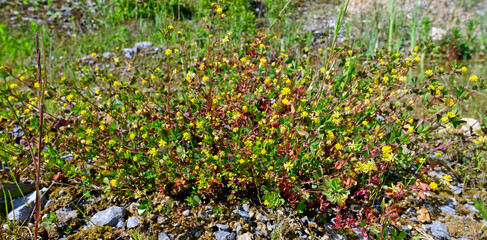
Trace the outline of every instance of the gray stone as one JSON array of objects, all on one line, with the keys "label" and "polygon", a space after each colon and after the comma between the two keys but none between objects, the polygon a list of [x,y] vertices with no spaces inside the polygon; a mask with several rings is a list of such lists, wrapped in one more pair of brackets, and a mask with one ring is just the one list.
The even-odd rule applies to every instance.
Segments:
[{"label": "gray stone", "polygon": [[248,204],[243,204],[242,206],[242,210],[246,212],[248,212],[250,209],[250,205]]},{"label": "gray stone", "polygon": [[268,221],[268,218],[264,215],[260,215],[257,220],[259,221],[266,222]]},{"label": "gray stone", "polygon": [[432,27],[431,29],[430,36],[431,40],[436,41],[441,41],[445,38],[447,31],[443,29],[436,27]]},{"label": "gray stone", "polygon": [[62,195],[66,192],[64,190],[60,190],[59,193],[59,195]]},{"label": "gray stone", "polygon": [[465,133],[467,134],[471,134],[474,132],[480,131],[481,129],[481,124],[478,120],[471,118],[462,118],[461,120],[465,121],[466,122],[465,124],[461,126],[460,130]]},{"label": "gray stone", "polygon": [[58,209],[55,213],[59,221],[65,223],[69,222],[69,221],[78,217],[78,211],[76,210],[69,211],[65,211],[62,209]]},{"label": "gray stone", "polygon": [[139,218],[137,217],[130,217],[129,219],[128,217],[127,224],[127,228],[133,228],[137,227],[139,220]]},{"label": "gray stone", "polygon": [[207,215],[208,214],[206,214],[202,212],[198,212],[197,215],[197,217],[199,217],[204,220],[208,220],[209,219]]},{"label": "gray stone", "polygon": [[446,200],[446,202],[448,205],[453,207],[459,205],[458,201],[454,198],[449,198],[451,199]]},{"label": "gray stone", "polygon": [[249,220],[249,216],[248,212],[247,212],[240,210],[235,210],[232,212],[238,215],[247,220],[248,218]]},{"label": "gray stone", "polygon": [[123,55],[127,58],[133,58],[133,54],[136,53],[136,49],[130,48],[124,48],[120,50],[125,54]]},{"label": "gray stone", "polygon": [[112,53],[110,52],[106,52],[101,55],[106,59],[109,59],[112,55]]},{"label": "gray stone", "polygon": [[[9,220],[22,221],[27,221],[35,207],[36,199],[36,193],[35,191],[26,195],[24,196],[26,197],[19,198],[13,201],[13,210],[9,212],[8,217]],[[39,191],[41,196],[41,200],[40,204],[42,210],[43,209],[47,201],[45,197],[43,195],[47,192],[48,188],[44,188],[40,190]]]},{"label": "gray stone", "polygon": [[450,239],[450,234],[449,236],[448,228],[442,223],[438,221],[433,221],[430,227],[430,230],[433,236],[437,238],[442,240],[446,239]]},{"label": "gray stone", "polygon": [[126,227],[126,225],[124,221],[119,221],[116,226],[116,228],[121,229]]},{"label": "gray stone", "polygon": [[459,195],[461,194],[463,190],[460,188],[456,186],[452,185],[451,188],[452,192],[458,195]]},{"label": "gray stone", "polygon": [[190,210],[185,210],[185,212],[184,210],[182,214],[185,216],[189,216],[190,214]]},{"label": "gray stone", "polygon": [[126,210],[123,207],[113,206],[97,213],[91,218],[91,222],[98,226],[116,226],[119,221],[123,221],[126,214]]},{"label": "gray stone", "polygon": [[475,207],[472,202],[467,202],[469,203],[464,204],[465,207],[473,212],[477,213],[480,211],[476,208]]},{"label": "gray stone", "polygon": [[302,232],[298,230],[297,233],[298,234],[300,238],[305,239],[309,238],[308,237],[308,235],[304,233],[302,233]]},{"label": "gray stone", "polygon": [[248,232],[247,233],[237,236],[237,240],[252,240],[254,239],[252,234]]},{"label": "gray stone", "polygon": [[134,48],[139,52],[140,51],[144,49],[149,48],[153,46],[153,43],[151,42],[143,41],[145,42],[140,42],[136,43]]},{"label": "gray stone", "polygon": [[216,224],[216,226],[219,230],[223,230],[224,231],[229,230],[230,226],[229,228],[229,225],[225,224]]},{"label": "gray stone", "polygon": [[236,238],[236,234],[232,232],[223,231],[219,230],[221,231],[214,232],[213,235],[216,239],[217,240],[234,240]]},{"label": "gray stone", "polygon": [[440,211],[444,213],[449,213],[447,214],[455,215],[456,213],[455,209],[452,207],[448,205],[443,205],[439,207]]},{"label": "gray stone", "polygon": [[171,234],[167,234],[166,232],[162,232],[158,234],[158,240],[174,240],[174,236]]}]

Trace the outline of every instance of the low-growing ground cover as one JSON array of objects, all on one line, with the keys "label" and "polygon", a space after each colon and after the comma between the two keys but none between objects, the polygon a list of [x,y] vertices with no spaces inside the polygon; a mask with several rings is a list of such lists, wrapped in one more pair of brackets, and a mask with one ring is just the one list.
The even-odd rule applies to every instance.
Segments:
[{"label": "low-growing ground cover", "polygon": [[[363,49],[345,45],[336,46],[335,39],[322,38],[313,45],[303,43],[283,44],[277,41],[277,36],[263,33],[243,40],[232,30],[226,6],[211,3],[201,38],[193,39],[184,27],[165,25],[160,31],[164,44],[157,46],[147,43],[138,44],[134,49],[105,54],[94,48],[88,57],[62,64],[59,72],[47,73],[53,80],[38,83],[36,66],[28,67],[20,71],[7,65],[1,67],[2,84],[2,166],[2,181],[14,182],[32,178],[34,154],[37,149],[39,125],[39,101],[45,104],[42,144],[42,183],[60,182],[77,186],[76,196],[88,196],[103,193],[119,199],[118,204],[134,197],[146,213],[156,213],[172,204],[156,205],[149,196],[166,196],[194,205],[234,204],[243,200],[271,209],[285,206],[298,213],[316,212],[321,214],[323,222],[333,220],[333,227],[346,230],[355,229],[371,233],[378,231],[382,237],[387,224],[396,225],[396,218],[403,207],[400,201],[414,193],[426,199],[426,193],[445,188],[452,180],[484,186],[485,119],[469,135],[451,133],[463,123],[456,111],[458,104],[485,88],[485,77],[472,74],[463,65],[437,66],[426,69],[418,76],[415,71],[432,46],[427,44],[413,48],[411,53],[398,53],[382,50],[366,60]],[[444,166],[448,161],[460,164],[447,166],[457,174],[427,175],[436,168]],[[441,80],[455,75],[469,80],[469,86],[455,86]],[[471,171],[477,172],[479,177],[467,177]],[[43,98],[35,96],[40,88]],[[353,212],[356,205],[362,210]],[[108,206],[100,205],[98,211]]]}]

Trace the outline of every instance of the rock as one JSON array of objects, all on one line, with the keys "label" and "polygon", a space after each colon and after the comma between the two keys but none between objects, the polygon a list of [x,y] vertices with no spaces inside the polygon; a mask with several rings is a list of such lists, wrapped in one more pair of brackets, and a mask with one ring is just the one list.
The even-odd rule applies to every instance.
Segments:
[{"label": "rock", "polygon": [[65,211],[62,209],[58,209],[55,213],[59,221],[65,223],[69,222],[69,221],[78,217],[78,211],[76,210],[69,211]]},{"label": "rock", "polygon": [[473,212],[478,213],[479,211],[474,205],[472,202],[467,202],[469,203],[464,204],[465,207]]},{"label": "rock", "polygon": [[124,48],[120,50],[125,54],[123,55],[127,58],[133,58],[133,54],[136,53],[136,49],[130,48]]},{"label": "rock", "polygon": [[430,36],[431,40],[436,41],[442,41],[444,39],[447,32],[446,30],[439,28],[435,27],[432,27],[431,29]]},{"label": "rock", "polygon": [[128,217],[127,224],[127,228],[133,228],[137,227],[139,220],[139,218],[137,217],[130,217],[129,219]]},{"label": "rock", "polygon": [[116,226],[116,228],[121,229],[126,227],[126,225],[124,221],[119,221]]},{"label": "rock", "polygon": [[165,223],[168,219],[167,217],[163,216],[158,216],[157,219],[157,224],[160,224],[161,225]]},{"label": "rock", "polygon": [[190,214],[190,210],[185,210],[185,212],[184,210],[182,214],[185,216],[189,216]]},{"label": "rock", "polygon": [[197,214],[197,218],[198,217],[204,220],[209,220],[209,218],[208,218],[206,213],[200,212],[198,212]]},{"label": "rock", "polygon": [[246,212],[248,212],[250,209],[250,205],[248,204],[243,204],[242,206],[242,210]]},{"label": "rock", "polygon": [[301,239],[307,239],[308,237],[308,235],[304,233],[302,233],[302,232],[298,230],[297,233]]},{"label": "rock", "polygon": [[[13,201],[13,209],[8,215],[8,219],[10,220],[21,221],[27,221],[30,216],[32,212],[35,207],[36,199],[36,192],[32,192],[28,194],[25,197],[19,198]],[[48,188],[44,188],[40,190],[39,191],[41,196],[41,200],[40,205],[42,210],[47,201],[45,197],[43,195],[47,192]]]},{"label": "rock", "polygon": [[454,198],[449,198],[451,199],[447,199],[446,202],[449,206],[453,207],[459,205],[458,201]]},{"label": "rock", "polygon": [[247,233],[237,236],[237,240],[252,240],[254,239],[252,234],[248,232]]},{"label": "rock", "polygon": [[225,224],[216,224],[216,227],[220,230],[226,231],[229,230],[230,226],[229,228],[229,225]]},{"label": "rock", "polygon": [[153,43],[151,42],[143,41],[145,42],[140,42],[136,43],[134,48],[135,48],[137,52],[139,52],[144,49],[149,48],[153,46]]},{"label": "rock", "polygon": [[158,240],[174,240],[174,236],[171,234],[167,234],[166,232],[162,232],[158,234]]},{"label": "rock", "polygon": [[59,229],[55,224],[50,224],[49,226],[45,227],[49,239],[59,239],[61,237]]},{"label": "rock", "polygon": [[452,185],[451,188],[452,192],[458,195],[459,195],[461,194],[463,190],[460,188],[456,186]]},{"label": "rock", "polygon": [[440,211],[444,213],[449,213],[447,214],[455,215],[456,213],[455,209],[452,207],[448,205],[443,205],[439,207]]},{"label": "rock", "polygon": [[113,206],[97,213],[91,218],[91,222],[98,226],[116,226],[119,221],[123,221],[126,214],[126,210],[123,207]]},{"label": "rock", "polygon": [[235,222],[234,224],[234,228],[237,230],[235,231],[237,234],[240,233],[241,229],[242,231],[242,224],[241,226],[240,222]]},{"label": "rock", "polygon": [[466,122],[465,124],[461,126],[460,131],[470,134],[481,130],[481,124],[478,120],[471,118],[462,118],[461,120],[465,121]]},{"label": "rock", "polygon": [[101,55],[106,59],[107,59],[111,58],[112,54],[111,52],[106,52]]},{"label": "rock", "polygon": [[439,239],[443,240],[444,239],[450,239],[448,228],[442,223],[438,221],[433,221],[433,222],[430,227],[430,232],[431,230],[432,235]]},{"label": "rock", "polygon": [[232,212],[240,216],[246,220],[250,219],[249,218],[249,216],[248,212],[247,212],[240,210],[235,210]]},{"label": "rock", "polygon": [[235,233],[232,232],[232,233],[225,231],[220,231],[222,230],[215,232],[214,231],[213,235],[216,239],[217,240],[234,240],[236,236]]},{"label": "rock", "polygon": [[417,218],[419,221],[419,222],[423,223],[427,223],[431,222],[431,220],[429,212],[425,207],[420,207],[422,208],[418,211],[418,215]]},{"label": "rock", "polygon": [[[0,199],[4,198],[3,194],[3,190],[5,190],[7,197],[8,195],[7,199],[10,199],[10,195],[13,198],[18,198],[26,195],[34,191],[35,190],[35,186],[34,184],[26,183],[18,183],[3,181],[2,184],[3,187],[0,187]],[[3,168],[1,167],[0,167],[1,170]]]}]

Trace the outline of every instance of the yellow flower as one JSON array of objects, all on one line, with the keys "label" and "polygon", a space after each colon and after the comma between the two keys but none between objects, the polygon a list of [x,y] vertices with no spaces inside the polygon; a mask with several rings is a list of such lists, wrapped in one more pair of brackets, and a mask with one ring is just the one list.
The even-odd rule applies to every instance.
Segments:
[{"label": "yellow flower", "polygon": [[474,75],[473,75],[468,79],[473,82],[474,82],[478,80],[478,76]]},{"label": "yellow flower", "polygon": [[367,126],[368,126],[368,122],[367,121],[364,121],[363,120],[362,125]]},{"label": "yellow flower", "polygon": [[382,151],[383,155],[390,155],[388,154],[392,153],[392,147],[387,145],[382,147]]},{"label": "yellow flower", "polygon": [[184,134],[183,132],[183,139],[187,141],[191,139],[191,135],[190,134],[185,132]]},{"label": "yellow flower", "polygon": [[448,122],[449,119],[448,116],[445,116],[440,119],[444,122]]},{"label": "yellow flower", "polygon": [[263,204],[267,206],[268,205],[270,204],[266,199]]},{"label": "yellow flower", "polygon": [[461,68],[461,71],[465,73],[466,71],[467,73],[468,68],[464,66]]},{"label": "yellow flower", "polygon": [[116,186],[117,182],[117,180],[116,179],[112,179],[110,182],[110,183],[112,186]]},{"label": "yellow flower", "polygon": [[233,128],[233,132],[237,132],[239,129],[240,128],[237,127]]},{"label": "yellow flower", "polygon": [[449,175],[445,175],[441,177],[441,181],[443,185],[449,185],[449,184],[452,180],[451,176]]},{"label": "yellow flower", "polygon": [[138,157],[136,156],[134,156],[133,159],[134,162],[137,162],[138,161]]},{"label": "yellow flower", "polygon": [[425,72],[428,76],[432,76],[433,75],[433,71],[432,70],[428,70]]},{"label": "yellow flower", "polygon": [[206,76],[205,75],[202,79],[202,81],[206,83],[207,82],[209,81],[209,78]]},{"label": "yellow flower", "polygon": [[455,117],[455,113],[451,112],[448,112],[447,114],[448,118],[454,118]]},{"label": "yellow flower", "polygon": [[137,136],[133,133],[131,133],[130,136],[129,136],[131,140],[132,140]]},{"label": "yellow flower", "polygon": [[166,48],[165,54],[168,56],[172,54],[172,50],[168,48],[167,50]]},{"label": "yellow flower", "polygon": [[35,88],[39,88],[39,83],[37,81],[34,85]]},{"label": "yellow flower", "polygon": [[149,155],[154,156],[156,155],[158,151],[157,150],[156,148],[151,148],[148,152]]},{"label": "yellow flower", "polygon": [[268,152],[264,149],[262,149],[261,152],[262,155],[266,155],[267,153]]},{"label": "yellow flower", "polygon": [[343,147],[340,143],[337,143],[335,146],[336,150],[340,150],[344,148]]},{"label": "yellow flower", "polygon": [[145,133],[142,135],[142,138],[146,139],[148,135],[149,134]]},{"label": "yellow flower", "polygon": [[287,99],[283,99],[282,102],[285,106],[286,105],[289,103],[289,100]]},{"label": "yellow flower", "polygon": [[285,170],[288,171],[294,166],[289,162],[287,163],[285,163],[284,166]]},{"label": "yellow flower", "polygon": [[173,30],[175,28],[171,25],[170,25],[166,28],[169,30]]},{"label": "yellow flower", "polygon": [[281,92],[282,95],[286,95],[290,93],[290,89],[286,87],[282,89]]},{"label": "yellow flower", "polygon": [[94,53],[90,54],[94,57],[96,56],[96,53],[92,52]]},{"label": "yellow flower", "polygon": [[417,62],[419,62],[421,58],[418,56],[417,56],[413,59]]},{"label": "yellow flower", "polygon": [[16,84],[10,84],[9,88],[10,86],[10,89],[14,89],[18,87],[18,85]]}]

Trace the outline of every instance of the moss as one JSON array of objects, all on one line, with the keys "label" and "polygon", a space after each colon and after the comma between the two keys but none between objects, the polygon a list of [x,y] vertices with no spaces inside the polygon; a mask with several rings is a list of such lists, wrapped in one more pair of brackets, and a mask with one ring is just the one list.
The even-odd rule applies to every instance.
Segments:
[{"label": "moss", "polygon": [[102,238],[105,239],[115,239],[117,235],[117,232],[112,227],[106,226],[101,227],[99,226],[94,226],[90,228],[85,230],[80,231],[74,234],[67,237],[67,240],[73,240],[92,239]]}]

